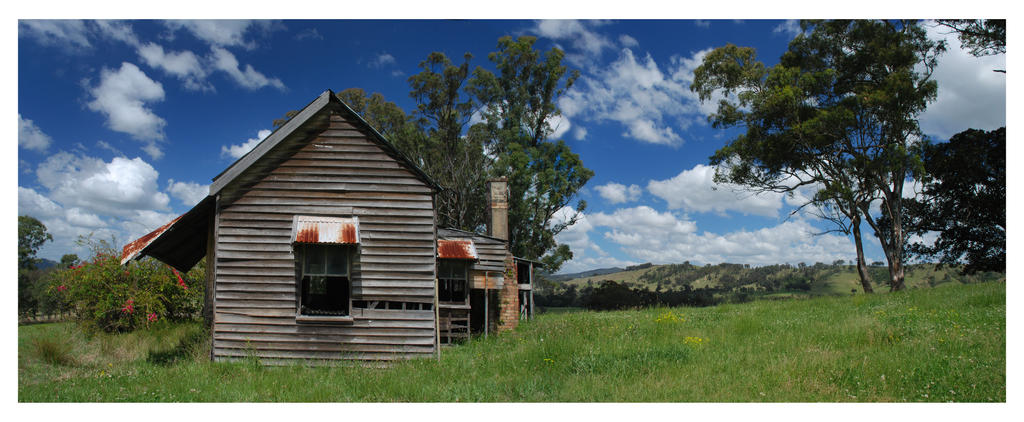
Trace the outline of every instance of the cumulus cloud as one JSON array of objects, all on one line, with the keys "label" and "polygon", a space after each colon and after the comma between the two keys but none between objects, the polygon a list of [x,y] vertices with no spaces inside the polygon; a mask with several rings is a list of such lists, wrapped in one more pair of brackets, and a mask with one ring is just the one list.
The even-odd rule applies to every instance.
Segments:
[{"label": "cumulus cloud", "polygon": [[633,37],[627,34],[623,34],[619,36],[619,42],[621,46],[628,48],[632,48],[638,46],[639,42]]},{"label": "cumulus cloud", "polygon": [[648,183],[647,188],[649,192],[665,201],[670,209],[680,209],[697,212],[713,212],[724,214],[730,210],[747,215],[757,215],[775,218],[781,208],[783,195],[774,193],[765,193],[756,195],[740,190],[737,186],[716,184],[713,179],[715,171],[714,167],[699,164],[691,169],[683,171],[675,177],[664,180],[653,180]]},{"label": "cumulus cloud", "polygon": [[168,180],[168,192],[187,206],[193,206],[209,195],[209,185],[203,185],[193,182],[177,182],[173,179]]},{"label": "cumulus cloud", "polygon": [[614,182],[610,182],[604,185],[598,186],[596,188],[601,197],[613,204],[635,201],[639,199],[642,193],[642,188],[634,183],[628,186]]},{"label": "cumulus cloud", "polygon": [[186,89],[193,90],[212,90],[213,86],[205,81],[207,72],[197,56],[192,51],[166,52],[162,46],[150,42],[140,46],[137,51],[140,57],[149,66],[160,69],[166,73],[175,77],[182,81]]},{"label": "cumulus cloud", "polygon": [[134,139],[148,141],[148,152],[154,160],[160,158],[162,152],[155,146],[155,141],[164,139],[163,129],[167,122],[147,107],[147,103],[163,101],[165,93],[161,84],[151,79],[134,64],[124,62],[117,71],[105,68],[101,72],[101,80],[99,86],[87,88],[93,98],[87,105],[90,110],[102,113],[107,117],[107,126],[112,130],[128,134]]},{"label": "cumulus cloud", "polygon": [[[569,42],[571,50],[567,49],[566,59],[573,64],[579,66],[589,63],[598,58],[605,49],[613,48],[614,44],[606,37],[591,29],[594,25],[599,25],[599,22],[589,21],[567,20],[542,20],[537,22],[534,30],[539,36],[561,41]],[[624,42],[629,42],[631,37]]]},{"label": "cumulus cloud", "polygon": [[611,213],[586,214],[584,224],[568,229],[557,237],[559,242],[568,244],[574,253],[574,259],[564,265],[563,271],[575,271],[606,266],[617,259],[609,255],[591,254],[587,250],[601,250],[591,238],[591,234],[600,236],[629,258],[628,262],[676,263],[687,261],[712,264],[726,262],[760,265],[807,262],[829,262],[839,259],[848,259],[853,252],[852,244],[846,237],[838,235],[814,235],[822,231],[799,217],[773,226],[755,230],[739,230],[722,234],[707,232],[700,233],[695,222],[668,212],[660,212],[645,205],[631,208],[619,209]]},{"label": "cumulus cloud", "polygon": [[994,72],[993,69],[1006,69],[1006,54],[990,56],[974,57],[962,48],[959,40],[955,34],[949,34],[948,29],[935,25],[926,25],[929,38],[935,40],[945,39],[947,43],[947,51],[938,58],[938,64],[933,75],[938,85],[937,98],[920,117],[920,124],[924,133],[944,139],[969,128],[992,130],[1006,125],[1006,74]]},{"label": "cumulus cloud", "polygon": [[150,165],[140,158],[129,159],[124,157],[115,157],[109,163],[97,158],[85,156],[76,156],[66,152],[59,152],[40,164],[36,172],[37,180],[50,191],[50,198],[60,198],[60,202],[66,207],[76,207],[86,211],[102,215],[123,216],[129,215],[138,210],[164,210],[168,208],[169,197],[157,189],[158,172]]},{"label": "cumulus cloud", "polygon": [[130,23],[122,21],[104,20],[93,21],[100,34],[108,38],[126,43],[132,46],[138,46],[140,43]]},{"label": "cumulus cloud", "polygon": [[246,142],[236,145],[222,146],[221,157],[230,157],[236,159],[240,158],[250,151],[264,139],[272,133],[272,131],[268,129],[258,130],[257,137],[253,138],[249,138]]},{"label": "cumulus cloud", "polygon": [[706,115],[715,109],[711,106],[702,106],[694,93],[689,91],[693,71],[709,50],[700,51],[687,58],[675,56],[670,59],[669,67],[663,70],[649,54],[639,57],[628,48],[622,50],[619,59],[589,75],[581,77],[574,88],[559,100],[559,106],[568,117],[598,122],[607,121],[617,122],[625,129],[622,136],[643,142],[676,146],[683,144],[683,139],[678,130],[685,129],[695,122],[703,122]]},{"label": "cumulus cloud", "polygon": [[88,48],[92,46],[88,38],[89,31],[85,22],[81,20],[19,20],[19,37],[24,36],[32,38],[42,45],[54,45],[69,48]]},{"label": "cumulus cloud", "polygon": [[802,31],[800,27],[799,21],[795,19],[791,19],[783,22],[773,28],[773,33],[787,35],[791,37],[795,37],[801,33]]},{"label": "cumulus cloud", "polygon": [[187,31],[197,38],[213,46],[220,46],[224,47],[235,46],[251,49],[255,47],[254,43],[245,39],[245,35],[254,22],[247,20],[216,20],[205,19],[201,20],[167,20],[163,24],[173,32],[182,29]]},{"label": "cumulus cloud", "polygon": [[212,46],[210,60],[213,67],[226,73],[237,83],[244,88],[252,90],[259,89],[267,86],[271,86],[280,90],[284,90],[285,86],[281,80],[277,78],[268,77],[254,69],[250,64],[245,64],[244,69],[240,67],[240,63],[232,53],[222,47]]},{"label": "cumulus cloud", "polygon": [[19,112],[18,119],[18,145],[23,148],[43,152],[47,149],[52,142],[52,138],[41,130],[32,120],[23,118]]}]

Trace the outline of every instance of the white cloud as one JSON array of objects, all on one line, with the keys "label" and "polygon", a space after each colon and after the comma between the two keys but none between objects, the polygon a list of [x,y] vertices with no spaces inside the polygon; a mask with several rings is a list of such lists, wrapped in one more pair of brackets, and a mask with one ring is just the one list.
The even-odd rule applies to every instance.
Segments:
[{"label": "white cloud", "polygon": [[187,90],[212,90],[213,86],[205,81],[207,73],[197,56],[190,51],[170,52],[165,52],[162,46],[152,43],[139,46],[137,51],[139,55],[148,66],[158,68],[182,81]]},{"label": "white cloud", "polygon": [[23,148],[34,150],[40,152],[44,152],[52,142],[52,138],[41,130],[32,120],[23,118],[19,112],[18,119],[18,145]]},{"label": "white cloud", "polygon": [[391,66],[396,64],[396,59],[390,54],[385,52],[377,55],[368,64],[370,68],[375,68],[375,69],[387,66]]},{"label": "white cloud", "polygon": [[634,183],[628,186],[618,183],[610,182],[604,185],[598,186],[595,188],[601,196],[612,204],[615,204],[635,201],[639,199],[642,193],[642,188]]},{"label": "white cloud", "polygon": [[[832,234],[814,235],[823,231],[798,218],[773,226],[755,230],[739,230],[723,234],[698,232],[696,223],[667,212],[660,212],[645,205],[632,208],[619,209],[611,213],[598,213],[585,215],[585,223],[566,230],[566,236],[559,235],[558,242],[569,244],[574,253],[574,259],[563,266],[565,272],[611,266],[610,262],[636,262],[677,263],[687,261],[698,263],[717,263],[726,262],[762,265],[781,263],[818,262],[831,262],[837,259],[848,259],[854,253],[852,244],[846,237]],[[590,237],[591,232],[603,232],[602,236],[632,260],[621,260],[608,256],[593,256],[587,252],[600,249]]]},{"label": "white cloud", "polygon": [[116,71],[104,68],[101,72],[101,80],[99,86],[87,88],[94,99],[87,104],[89,109],[105,114],[107,118],[107,126],[112,130],[128,134],[135,139],[149,142],[147,151],[154,159],[158,159],[162,154],[153,141],[164,139],[163,127],[167,124],[165,120],[154,113],[147,107],[146,103],[163,101],[164,91],[161,84],[149,78],[134,64],[123,62],[120,69]]},{"label": "white cloud", "polygon": [[948,43],[946,52],[938,57],[938,64],[933,75],[938,85],[937,98],[920,117],[921,128],[927,134],[944,139],[969,128],[992,130],[1006,125],[1006,74],[994,72],[995,69],[1006,69],[1006,54],[990,56],[974,57],[961,47],[961,43],[955,34],[947,34],[948,30],[934,25],[926,25],[929,38],[935,40],[945,39]]},{"label": "white cloud", "polygon": [[209,185],[203,185],[193,182],[175,182],[173,178],[168,181],[168,192],[173,196],[178,199],[184,204],[190,207],[195,205],[209,195]]},{"label": "white cloud", "polygon": [[694,168],[682,171],[678,176],[665,180],[653,180],[648,183],[648,191],[667,202],[669,209],[679,209],[698,212],[715,212],[723,215],[728,211],[735,211],[747,215],[757,215],[775,218],[782,206],[783,195],[774,193],[764,193],[756,195],[740,190],[737,186],[716,184],[713,180],[715,171],[714,167],[698,164]]},{"label": "white cloud", "polygon": [[638,46],[639,42],[633,37],[626,34],[619,35],[619,43],[624,47],[628,48],[632,48]]},{"label": "white cloud", "polygon": [[560,138],[569,131],[572,125],[568,118],[563,115],[556,115],[548,118],[547,122],[552,131],[551,137],[556,139]]},{"label": "white cloud", "polygon": [[123,216],[129,215],[138,210],[164,210],[168,208],[169,197],[157,189],[158,172],[151,166],[140,158],[128,159],[124,157],[115,157],[109,163],[97,158],[85,156],[75,156],[66,152],[61,152],[52,156],[39,165],[36,173],[38,181],[50,191],[50,198],[59,198],[60,203],[67,207],[76,207],[86,211],[102,215]]},{"label": "white cloud", "polygon": [[248,89],[253,90],[262,88],[266,86],[272,86],[280,90],[286,89],[283,82],[277,78],[270,78],[255,70],[251,65],[247,64],[244,66],[244,70],[239,68],[240,64],[234,55],[224,48],[213,46],[211,49],[211,54],[210,59],[214,68],[225,72],[237,83],[241,86]]},{"label": "white cloud", "polygon": [[677,129],[685,129],[695,122],[703,122],[706,115],[714,110],[713,106],[701,106],[695,93],[689,91],[693,71],[710,49],[694,53],[690,58],[672,57],[668,71],[663,71],[649,54],[639,58],[629,49],[623,49],[619,58],[610,64],[596,70],[593,74],[581,77],[573,89],[559,100],[559,105],[567,117],[599,122],[604,121],[616,121],[624,127],[623,136],[643,142],[676,146],[684,142]]},{"label": "white cloud", "polygon": [[803,31],[800,27],[799,20],[791,19],[787,20],[773,28],[773,33],[777,34],[781,34],[788,35],[791,37],[795,37]]},{"label": "white cloud", "polygon": [[164,22],[165,26],[174,31],[181,29],[185,29],[197,38],[206,42],[213,46],[238,46],[250,49],[254,48],[256,44],[245,40],[245,34],[253,22],[248,20],[218,20],[204,19],[202,20],[172,20]]},{"label": "white cloud", "polygon": [[35,190],[18,186],[18,214],[32,216],[38,219],[46,219],[63,216],[64,212],[62,207],[43,195],[38,194]]},{"label": "white cloud", "polygon": [[132,28],[131,24],[122,21],[102,20],[93,21],[93,22],[103,36],[129,44],[129,45],[137,47],[140,43]]},{"label": "white cloud", "polygon": [[90,48],[91,44],[88,38],[88,29],[84,21],[80,20],[19,20],[19,36],[27,36],[33,38],[42,45],[55,45],[70,48]]},{"label": "white cloud", "polygon": [[534,29],[540,36],[557,40],[568,41],[574,50],[583,51],[582,55],[570,52],[566,53],[566,59],[578,66],[598,58],[604,49],[614,47],[613,43],[602,35],[587,27],[596,24],[591,21],[583,22],[576,20],[542,20],[537,22]]},{"label": "white cloud", "polygon": [[584,127],[578,126],[573,131],[573,135],[574,139],[581,141],[585,139],[588,133],[588,132]]},{"label": "white cloud", "polygon": [[272,133],[272,131],[268,129],[258,130],[257,137],[253,138],[249,138],[246,142],[236,145],[222,146],[221,157],[228,156],[235,159],[240,158],[250,151],[264,139]]},{"label": "white cloud", "polygon": [[699,20],[694,20],[694,25],[700,28],[710,28],[711,24],[712,23],[708,20],[701,20],[697,19]]}]

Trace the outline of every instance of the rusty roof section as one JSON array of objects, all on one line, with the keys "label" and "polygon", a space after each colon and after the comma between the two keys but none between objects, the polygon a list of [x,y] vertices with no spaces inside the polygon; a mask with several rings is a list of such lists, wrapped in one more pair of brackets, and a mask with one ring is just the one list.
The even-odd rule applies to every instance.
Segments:
[{"label": "rusty roof section", "polygon": [[471,240],[467,239],[461,239],[457,240],[451,239],[438,239],[437,243],[438,253],[438,258],[445,259],[459,259],[478,260],[478,255],[475,246]]},{"label": "rusty roof section", "polygon": [[358,220],[357,216],[349,218],[316,216],[295,216],[293,227],[292,242],[301,243],[326,244],[359,244]]},{"label": "rusty roof section", "polygon": [[121,265],[123,265],[132,259],[134,259],[144,248],[150,244],[166,231],[184,216],[183,214],[170,222],[143,236],[136,240],[125,245],[123,248],[121,259]]}]

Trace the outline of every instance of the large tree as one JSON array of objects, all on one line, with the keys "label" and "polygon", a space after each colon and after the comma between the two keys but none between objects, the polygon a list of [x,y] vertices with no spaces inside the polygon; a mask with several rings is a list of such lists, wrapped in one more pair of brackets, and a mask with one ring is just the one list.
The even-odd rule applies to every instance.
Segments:
[{"label": "large tree", "polygon": [[411,89],[410,95],[417,103],[417,108],[414,112],[418,126],[425,132],[428,152],[423,163],[424,168],[443,188],[437,198],[439,225],[473,231],[486,224],[486,180],[491,161],[484,152],[482,139],[472,133],[465,135],[466,128],[478,104],[465,88],[470,75],[469,63],[472,56],[466,52],[463,63],[456,65],[443,53],[433,52],[419,64],[421,72],[409,78]]},{"label": "large tree", "polygon": [[33,217],[27,216],[18,216],[18,268],[30,270],[34,269],[38,261],[36,254],[38,250],[45,242],[53,240],[52,235],[48,233],[45,225]]},{"label": "large tree", "polygon": [[[560,245],[554,240],[557,234],[577,221],[575,216],[566,221],[553,223],[556,212],[572,203],[578,190],[594,175],[562,140],[552,142],[552,124],[561,114],[556,102],[573,84],[578,77],[578,71],[570,71],[562,62],[565,53],[556,48],[541,52],[534,48],[535,37],[499,38],[497,50],[487,56],[495,66],[497,74],[477,67],[469,89],[484,106],[482,113],[484,122],[471,129],[471,136],[486,136],[488,150],[497,157],[493,175],[507,177],[509,182],[509,234],[512,251],[516,256],[543,261],[547,271],[554,272],[573,255],[567,245]],[[576,216],[585,209],[586,201],[576,200]]]},{"label": "large tree", "polygon": [[931,232],[939,232],[935,241],[931,246],[919,241],[910,245],[909,250],[921,256],[939,257],[940,262],[948,264],[965,264],[962,271],[969,274],[981,271],[1006,271],[1006,134],[1005,127],[992,131],[969,129],[955,135],[948,142],[925,145],[923,156],[926,175],[923,181],[922,199],[911,202],[908,214],[912,223],[910,232],[921,235]]},{"label": "large tree", "polygon": [[[902,191],[906,180],[919,172],[919,162],[911,147],[921,136],[916,118],[935,95],[936,85],[929,77],[944,46],[928,40],[923,29],[914,22],[862,21],[803,21],[803,32],[792,41],[778,64],[769,68],[756,60],[753,50],[729,45],[709,53],[696,71],[692,88],[705,101],[718,92],[726,96],[710,119],[715,127],[741,127],[747,130],[714,154],[711,161],[719,167],[718,179],[743,185],[759,191],[791,192],[810,185],[817,191],[807,205],[819,206],[843,230],[855,235],[858,268],[865,291],[870,289],[860,236],[860,221],[866,221],[874,229],[889,262],[891,290],[903,289],[903,260]],[[888,229],[878,222],[879,214],[892,218]]]}]

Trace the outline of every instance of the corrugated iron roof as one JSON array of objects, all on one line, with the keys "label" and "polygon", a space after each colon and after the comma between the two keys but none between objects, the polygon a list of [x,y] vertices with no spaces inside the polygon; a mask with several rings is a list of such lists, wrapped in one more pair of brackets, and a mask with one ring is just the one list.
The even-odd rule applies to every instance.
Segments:
[{"label": "corrugated iron roof", "polygon": [[145,235],[134,241],[129,243],[124,246],[121,258],[121,265],[123,265],[132,259],[134,259],[143,249],[155,240],[184,216],[183,214],[170,222]]},{"label": "corrugated iron roof", "polygon": [[465,259],[474,260],[478,259],[478,255],[475,246],[472,241],[467,239],[463,240],[442,239],[437,240],[438,252],[438,258],[445,259]]},{"label": "corrugated iron roof", "polygon": [[359,244],[358,217],[349,218],[316,216],[295,216],[293,231],[292,242],[322,244]]}]

